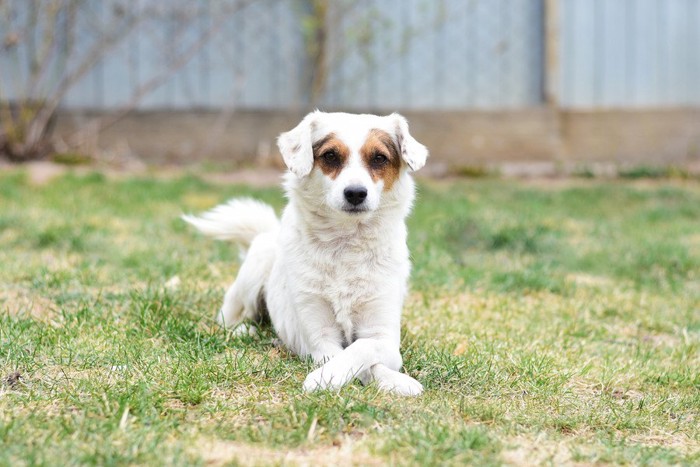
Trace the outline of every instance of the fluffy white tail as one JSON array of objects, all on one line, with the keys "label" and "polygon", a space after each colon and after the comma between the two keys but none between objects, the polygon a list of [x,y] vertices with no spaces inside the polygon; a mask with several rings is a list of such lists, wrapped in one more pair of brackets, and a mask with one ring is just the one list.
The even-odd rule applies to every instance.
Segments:
[{"label": "fluffy white tail", "polygon": [[243,250],[247,249],[255,237],[262,233],[276,230],[279,226],[279,221],[272,207],[259,201],[247,198],[231,199],[226,203],[215,207],[199,216],[183,215],[182,219],[192,225],[204,234],[219,240],[228,240],[236,242]]}]

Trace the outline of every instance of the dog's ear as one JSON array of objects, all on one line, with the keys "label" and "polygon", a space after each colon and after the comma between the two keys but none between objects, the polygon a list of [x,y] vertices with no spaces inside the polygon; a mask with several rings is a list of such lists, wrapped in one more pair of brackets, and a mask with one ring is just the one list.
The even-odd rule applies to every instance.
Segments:
[{"label": "dog's ear", "polygon": [[307,176],[311,171],[313,167],[312,131],[314,126],[317,112],[312,112],[307,115],[295,128],[287,132],[280,134],[277,140],[277,144],[285,163],[289,170],[300,178]]},{"label": "dog's ear", "polygon": [[402,159],[404,160],[412,171],[417,171],[425,165],[429,153],[427,148],[410,135],[407,121],[401,114],[394,113],[389,116],[394,120],[396,138],[398,143]]}]

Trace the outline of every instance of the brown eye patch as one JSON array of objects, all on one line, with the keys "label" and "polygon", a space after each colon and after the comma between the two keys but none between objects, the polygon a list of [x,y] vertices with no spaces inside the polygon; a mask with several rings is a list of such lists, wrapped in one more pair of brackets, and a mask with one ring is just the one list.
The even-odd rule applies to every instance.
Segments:
[{"label": "brown eye patch", "polygon": [[314,144],[313,147],[314,167],[319,167],[321,171],[332,179],[337,177],[347,162],[349,151],[346,145],[339,140],[332,132],[325,137]]},{"label": "brown eye patch", "polygon": [[383,130],[373,129],[369,133],[367,138],[360,151],[363,160],[370,173],[372,178],[375,183],[380,180],[384,180],[384,191],[390,190],[399,176],[401,164],[398,148],[389,134]]}]

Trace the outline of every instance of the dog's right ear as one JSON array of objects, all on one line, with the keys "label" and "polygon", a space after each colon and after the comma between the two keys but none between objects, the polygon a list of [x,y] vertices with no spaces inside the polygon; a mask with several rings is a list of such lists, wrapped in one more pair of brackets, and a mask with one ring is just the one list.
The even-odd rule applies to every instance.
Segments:
[{"label": "dog's right ear", "polygon": [[287,132],[280,134],[277,140],[277,144],[285,163],[289,170],[300,178],[307,176],[311,171],[313,167],[313,158],[312,133],[315,122],[317,112],[312,112],[307,115],[295,128]]},{"label": "dog's right ear", "polygon": [[429,154],[428,149],[409,134],[408,121],[401,115],[397,113],[392,113],[389,117],[394,119],[396,131],[396,137],[398,141],[402,158],[407,164],[412,171],[416,171],[423,167]]}]

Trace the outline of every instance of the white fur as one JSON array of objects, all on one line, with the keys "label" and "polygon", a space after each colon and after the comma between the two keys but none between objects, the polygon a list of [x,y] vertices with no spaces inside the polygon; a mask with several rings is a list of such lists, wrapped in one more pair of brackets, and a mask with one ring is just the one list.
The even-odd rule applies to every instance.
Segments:
[{"label": "white fur", "polygon": [[[289,170],[284,185],[289,202],[278,224],[270,219],[270,208],[252,207],[251,201],[234,200],[207,213],[201,218],[186,216],[186,220],[206,234],[236,241],[249,249],[236,280],[226,293],[218,318],[223,326],[233,328],[246,319],[259,320],[264,301],[276,333],[286,347],[300,356],[309,356],[321,366],[307,376],[303,386],[306,391],[340,387],[357,376],[364,384],[374,380],[382,389],[408,395],[419,395],[424,388],[415,379],[399,372],[403,362],[400,352],[400,319],[410,271],[405,222],[414,198],[414,184],[408,172],[424,166],[428,150],[411,136],[405,119],[396,113],[385,117],[314,111],[305,117],[297,127],[279,137],[278,144]],[[382,129],[392,136],[403,159],[399,177],[390,189],[385,191],[383,180],[375,183],[360,158],[359,151],[371,129]],[[314,167],[312,144],[332,132],[350,149],[349,161],[334,181]],[[361,212],[347,212],[352,207],[344,197],[345,188],[358,185],[367,188],[367,198],[360,206]]]},{"label": "white fur", "polygon": [[[279,222],[272,207],[255,199],[241,198],[231,200],[227,203],[217,206],[199,217],[187,215],[182,216],[183,220],[189,223],[205,234],[219,240],[231,240],[236,242],[242,250],[246,249],[260,233],[276,230],[279,226]],[[256,222],[249,222],[253,218]]]}]

